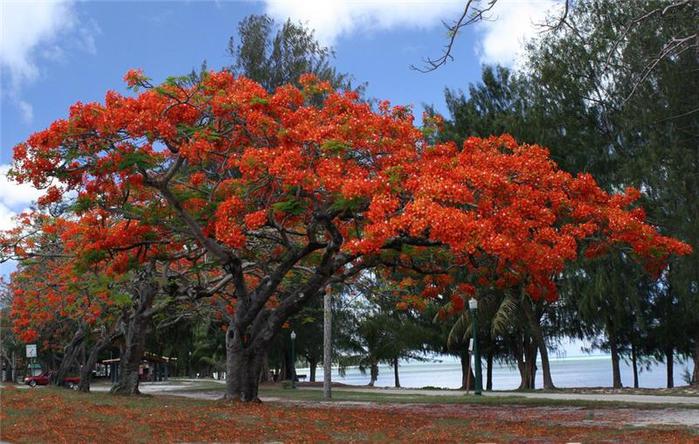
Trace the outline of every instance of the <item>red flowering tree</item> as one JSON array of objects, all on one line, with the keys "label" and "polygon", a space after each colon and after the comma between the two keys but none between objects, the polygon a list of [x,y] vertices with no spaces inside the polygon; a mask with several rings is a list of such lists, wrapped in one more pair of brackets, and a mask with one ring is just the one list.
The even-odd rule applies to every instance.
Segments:
[{"label": "red flowering tree", "polygon": [[410,110],[381,103],[376,111],[351,93],[337,93],[311,76],[302,77],[302,90],[287,85],[270,94],[253,81],[224,72],[211,72],[199,79],[171,79],[156,88],[137,70],[126,74],[128,85],[146,90],[130,98],[109,91],[104,103],[74,104],[67,119],[59,120],[15,148],[14,178],[48,188],[47,201],[73,190],[78,196],[77,212],[99,205],[122,218],[137,217],[176,239],[183,255],[200,250],[209,272],[220,274],[219,291],[235,298],[228,312],[227,351],[227,395],[234,399],[256,400],[261,358],[284,323],[330,283],[350,278],[363,270],[399,260],[408,263],[412,255],[435,258],[468,271],[473,286],[522,286],[534,298],[556,298],[552,278],[581,253],[598,254],[615,245],[623,245],[654,268],[660,267],[670,254],[688,252],[686,244],[661,236],[643,220],[643,211],[630,208],[638,193],[607,195],[587,176],[574,177],[556,168],[543,147],[518,145],[512,138],[469,139],[463,146],[431,143],[414,125]]}]

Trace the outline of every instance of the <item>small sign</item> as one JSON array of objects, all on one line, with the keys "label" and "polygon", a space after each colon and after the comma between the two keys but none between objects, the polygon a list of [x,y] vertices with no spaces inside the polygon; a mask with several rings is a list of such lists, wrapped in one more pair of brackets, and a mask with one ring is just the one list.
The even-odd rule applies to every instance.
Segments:
[{"label": "small sign", "polygon": [[472,337],[471,339],[470,337],[469,341],[468,350],[470,353],[473,349],[474,342]]},{"label": "small sign", "polygon": [[27,344],[26,347],[26,357],[29,358],[36,358],[37,356],[37,348],[36,344]]}]

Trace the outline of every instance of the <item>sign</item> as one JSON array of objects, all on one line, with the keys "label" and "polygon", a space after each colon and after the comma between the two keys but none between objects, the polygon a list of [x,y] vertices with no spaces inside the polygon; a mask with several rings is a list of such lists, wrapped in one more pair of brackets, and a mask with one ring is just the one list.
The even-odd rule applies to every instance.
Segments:
[{"label": "sign", "polygon": [[36,344],[27,344],[26,347],[26,357],[29,358],[36,358],[37,356],[37,348]]},{"label": "sign", "polygon": [[471,339],[470,337],[469,341],[468,350],[470,353],[473,349],[474,342],[472,337]]}]

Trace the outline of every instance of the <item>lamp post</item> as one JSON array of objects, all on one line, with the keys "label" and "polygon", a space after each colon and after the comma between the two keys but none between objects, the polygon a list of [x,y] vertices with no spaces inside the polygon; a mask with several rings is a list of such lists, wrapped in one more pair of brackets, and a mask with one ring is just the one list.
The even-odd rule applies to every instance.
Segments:
[{"label": "lamp post", "polygon": [[474,298],[469,299],[469,309],[471,314],[472,324],[473,349],[475,373],[475,380],[474,395],[482,395],[482,385],[481,362],[479,351],[477,334],[478,330],[477,321],[477,317],[478,301]]},{"label": "lamp post", "polygon": [[290,334],[291,342],[291,352],[292,374],[292,382],[291,386],[294,390],[296,387],[296,383],[295,360],[295,349],[294,344],[295,346],[296,333],[292,330]]}]

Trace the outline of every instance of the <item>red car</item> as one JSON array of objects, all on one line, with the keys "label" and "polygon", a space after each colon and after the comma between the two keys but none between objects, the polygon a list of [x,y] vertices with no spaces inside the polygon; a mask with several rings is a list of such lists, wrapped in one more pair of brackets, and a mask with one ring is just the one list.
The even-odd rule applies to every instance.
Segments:
[{"label": "red car", "polygon": [[[45,372],[41,374],[34,376],[28,376],[24,378],[24,383],[32,387],[39,385],[49,385],[51,376],[49,372]],[[80,379],[79,377],[67,377],[63,379],[66,386],[72,389],[77,389]]]}]

